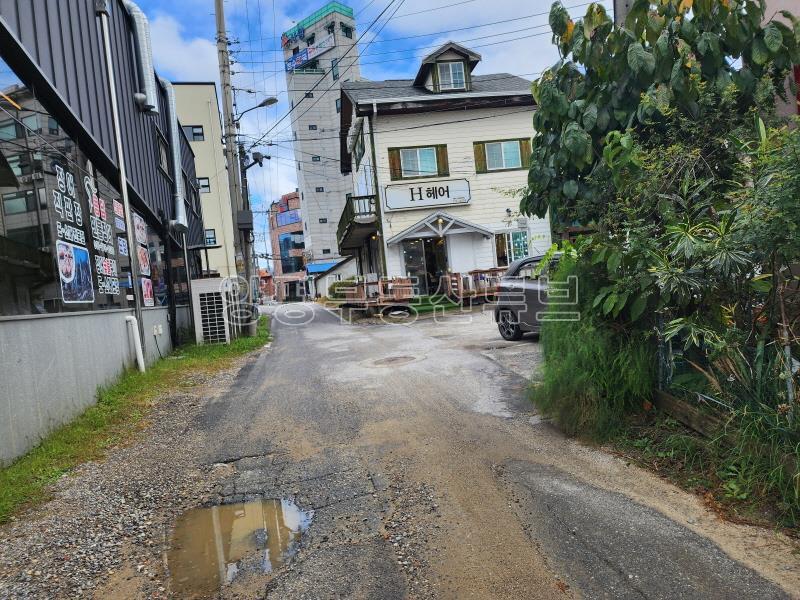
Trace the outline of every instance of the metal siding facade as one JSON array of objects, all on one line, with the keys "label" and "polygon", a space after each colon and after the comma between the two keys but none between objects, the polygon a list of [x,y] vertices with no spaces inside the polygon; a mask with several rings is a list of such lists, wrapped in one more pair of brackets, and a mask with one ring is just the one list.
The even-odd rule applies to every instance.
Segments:
[{"label": "metal siding facade", "polygon": [[[100,24],[94,8],[94,0],[0,0],[0,17],[19,46],[29,55],[49,85],[49,90],[35,89],[50,103],[58,103],[75,118],[83,131],[72,131],[68,123],[61,123],[73,137],[85,142],[89,139],[91,148],[85,149],[90,156],[97,152],[102,153],[95,162],[111,181],[118,181],[117,173],[108,171],[116,168],[116,155]],[[170,218],[175,217],[172,202],[172,178],[159,168],[158,129],[169,144],[165,91],[158,85],[159,115],[146,115],[139,110],[134,101],[138,78],[130,18],[119,0],[110,0],[110,33],[117,89],[123,147],[127,162],[129,189],[132,193],[131,200],[136,208],[150,214],[151,225],[157,225],[160,209]],[[181,154],[184,169],[193,181],[195,176],[193,157],[187,140],[181,135]],[[191,243],[202,243],[202,224],[194,211],[188,211]],[[22,66],[8,62],[21,75],[28,75]],[[57,120],[59,110],[52,109]]]}]

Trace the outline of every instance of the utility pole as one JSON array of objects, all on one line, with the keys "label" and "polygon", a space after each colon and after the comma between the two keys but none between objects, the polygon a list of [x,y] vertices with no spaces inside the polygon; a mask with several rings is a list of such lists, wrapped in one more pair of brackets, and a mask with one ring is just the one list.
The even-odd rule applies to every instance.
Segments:
[{"label": "utility pole", "polygon": [[249,271],[245,257],[245,252],[247,240],[239,228],[239,211],[244,209],[241,190],[240,167],[235,137],[236,135],[235,118],[233,106],[233,93],[231,80],[230,61],[224,11],[224,0],[215,0],[216,34],[222,101],[224,127],[223,134],[228,175],[228,182],[231,200],[231,206],[234,229],[234,243],[236,257],[242,256],[249,290]]}]

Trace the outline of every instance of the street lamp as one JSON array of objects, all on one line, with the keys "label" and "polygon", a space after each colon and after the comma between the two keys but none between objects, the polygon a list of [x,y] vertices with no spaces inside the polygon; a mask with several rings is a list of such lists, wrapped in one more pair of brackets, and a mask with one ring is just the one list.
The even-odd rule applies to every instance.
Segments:
[{"label": "street lamp", "polygon": [[275,97],[268,97],[261,102],[257,105],[243,111],[234,119],[234,123],[238,126],[240,121],[244,114],[253,110],[270,106],[276,104],[279,100]]}]

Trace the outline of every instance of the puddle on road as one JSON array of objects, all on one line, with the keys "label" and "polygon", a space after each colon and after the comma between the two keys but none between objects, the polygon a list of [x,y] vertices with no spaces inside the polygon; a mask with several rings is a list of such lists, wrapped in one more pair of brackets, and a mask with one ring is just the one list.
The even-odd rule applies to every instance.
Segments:
[{"label": "puddle on road", "polygon": [[168,559],[173,595],[182,598],[202,598],[216,595],[222,586],[230,583],[242,570],[269,573],[278,568],[295,552],[301,535],[309,527],[314,511],[302,511],[290,500],[269,499],[258,501],[191,509],[179,517],[173,535]]}]

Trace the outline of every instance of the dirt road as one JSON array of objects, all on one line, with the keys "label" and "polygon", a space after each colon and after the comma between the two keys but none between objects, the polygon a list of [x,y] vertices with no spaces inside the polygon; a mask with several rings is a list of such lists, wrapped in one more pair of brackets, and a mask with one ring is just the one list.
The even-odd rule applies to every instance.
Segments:
[{"label": "dirt road", "polygon": [[[17,544],[30,560],[32,530],[64,510],[73,520],[83,507],[68,500],[85,493],[88,480],[101,495],[111,496],[106,479],[131,463],[140,464],[139,486],[120,485],[123,500],[148,488],[148,477],[159,477],[160,496],[148,504],[142,538],[125,534],[110,552],[119,559],[108,572],[88,573],[85,594],[99,597],[187,596],[170,569],[172,532],[180,511],[193,506],[240,503],[266,498],[292,500],[311,525],[288,544],[295,557],[265,574],[265,562],[242,560],[233,568],[209,547],[198,553],[219,569],[222,597],[319,598],[785,598],[800,589],[800,568],[791,541],[771,532],[721,521],[696,498],[617,458],[567,439],[537,415],[525,398],[527,381],[541,355],[539,345],[532,339],[510,344],[499,339],[488,314],[451,315],[441,321],[428,319],[409,325],[346,325],[316,305],[281,306],[273,316],[274,343],[229,378],[205,383],[189,402],[161,408],[163,421],[155,423],[149,439],[109,457],[105,464],[64,483],[54,506],[0,532],[0,544]],[[50,588],[18,574],[20,551],[0,551],[0,596],[35,595]],[[100,541],[115,540],[113,531],[104,533]]]}]

